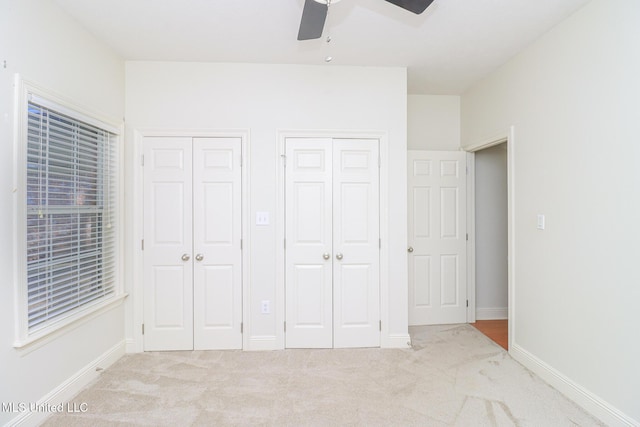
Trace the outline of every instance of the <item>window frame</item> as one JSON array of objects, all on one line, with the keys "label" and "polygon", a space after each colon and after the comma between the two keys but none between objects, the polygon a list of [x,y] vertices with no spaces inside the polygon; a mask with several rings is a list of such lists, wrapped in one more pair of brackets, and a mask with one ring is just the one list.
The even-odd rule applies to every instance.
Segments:
[{"label": "window frame", "polygon": [[[123,204],[122,134],[123,124],[100,115],[62,96],[22,79],[20,75],[15,75],[14,112],[14,235],[14,278],[15,348],[23,348],[37,342],[43,342],[43,338],[55,336],[114,307],[127,296],[123,291],[122,280]],[[75,120],[99,128],[112,134],[115,153],[114,159],[113,188],[116,193],[114,197],[113,220],[116,227],[113,246],[114,270],[114,283],[111,295],[101,297],[84,303],[70,311],[54,317],[34,330],[29,331],[29,309],[27,269],[27,216],[30,209],[27,205],[27,190],[28,108],[30,102]]]}]

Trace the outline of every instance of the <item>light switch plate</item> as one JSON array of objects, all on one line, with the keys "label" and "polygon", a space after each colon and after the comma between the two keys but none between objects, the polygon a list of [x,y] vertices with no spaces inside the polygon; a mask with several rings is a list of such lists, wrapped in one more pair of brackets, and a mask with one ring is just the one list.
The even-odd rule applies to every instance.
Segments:
[{"label": "light switch plate", "polygon": [[269,225],[270,221],[269,216],[269,212],[256,212],[256,225]]}]

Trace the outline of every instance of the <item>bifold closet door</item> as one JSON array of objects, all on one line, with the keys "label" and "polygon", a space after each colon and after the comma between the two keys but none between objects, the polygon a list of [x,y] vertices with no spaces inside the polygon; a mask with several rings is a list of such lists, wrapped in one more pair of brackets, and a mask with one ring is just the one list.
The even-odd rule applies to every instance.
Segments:
[{"label": "bifold closet door", "polygon": [[379,257],[380,253],[379,226],[379,167],[378,140],[344,139],[335,139],[333,144],[333,293],[334,347],[379,347],[380,341]]},{"label": "bifold closet door", "polygon": [[285,252],[286,346],[292,348],[374,347],[380,346],[379,267],[379,179],[378,140],[311,138],[288,138],[286,142],[285,200],[286,244]]},{"label": "bifold closet door", "polygon": [[241,201],[241,146],[238,138],[193,138],[193,196],[194,297],[194,350],[215,349],[242,349],[241,323],[242,319],[242,308]]},{"label": "bifold closet door", "polygon": [[143,252],[144,296],[144,351],[177,350],[193,350],[193,277],[192,254],[193,243],[192,218],[192,138],[166,138],[144,138],[144,248]]},{"label": "bifold closet door", "polygon": [[332,283],[333,266],[332,205],[332,164],[333,160],[331,139],[286,139],[286,175],[285,194],[286,247],[285,286],[286,346],[290,348],[331,348],[333,344],[333,306]]},{"label": "bifold closet door", "polygon": [[242,349],[241,323],[242,319],[241,192],[241,142],[239,138],[192,138],[158,137],[144,139],[144,347],[145,351],[160,350],[181,350]]}]

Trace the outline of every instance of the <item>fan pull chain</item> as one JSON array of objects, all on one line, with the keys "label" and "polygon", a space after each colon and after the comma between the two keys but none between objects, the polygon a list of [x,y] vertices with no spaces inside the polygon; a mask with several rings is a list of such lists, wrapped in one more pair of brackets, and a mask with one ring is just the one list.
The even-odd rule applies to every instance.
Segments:
[{"label": "fan pull chain", "polygon": [[[326,42],[327,46],[329,46],[331,39],[330,31],[331,27],[329,24],[330,16],[330,9],[332,0],[327,0],[327,7],[326,26],[328,34],[327,33]],[[325,59],[325,62],[331,62],[332,60],[333,59],[331,55],[327,55]]]}]

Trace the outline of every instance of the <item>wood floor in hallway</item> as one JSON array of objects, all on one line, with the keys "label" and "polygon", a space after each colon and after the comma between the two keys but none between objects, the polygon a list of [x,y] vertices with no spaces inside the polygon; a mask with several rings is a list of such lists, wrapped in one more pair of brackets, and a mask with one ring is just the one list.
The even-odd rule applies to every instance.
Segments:
[{"label": "wood floor in hallway", "polygon": [[478,330],[508,351],[508,320],[477,320],[476,323],[472,324]]}]

